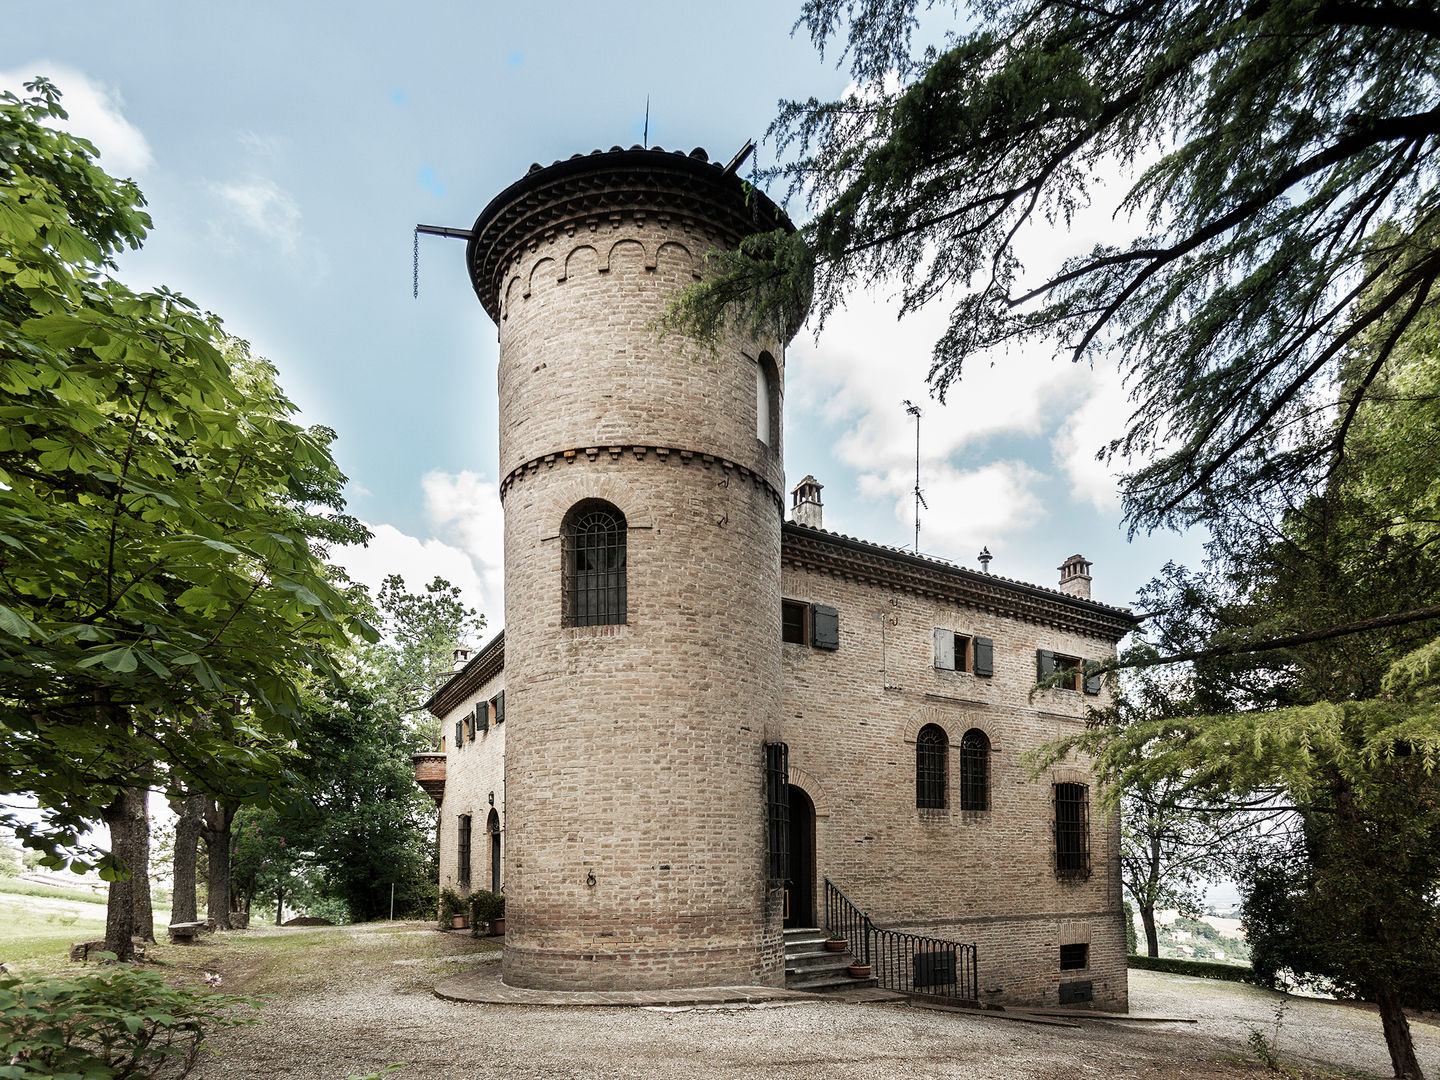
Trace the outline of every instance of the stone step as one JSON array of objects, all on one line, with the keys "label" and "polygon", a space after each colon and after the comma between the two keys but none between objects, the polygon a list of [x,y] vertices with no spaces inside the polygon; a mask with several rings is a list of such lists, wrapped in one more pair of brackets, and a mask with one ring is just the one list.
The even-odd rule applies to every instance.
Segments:
[{"label": "stone step", "polygon": [[816,953],[786,954],[786,965],[787,977],[790,972],[810,973],[833,969],[844,970],[854,961],[848,953],[820,952]]},{"label": "stone step", "polygon": [[839,975],[831,974],[800,978],[792,978],[787,975],[786,989],[817,993],[859,988],[872,988],[878,986],[878,980],[874,977],[862,979],[850,977],[842,971]]}]

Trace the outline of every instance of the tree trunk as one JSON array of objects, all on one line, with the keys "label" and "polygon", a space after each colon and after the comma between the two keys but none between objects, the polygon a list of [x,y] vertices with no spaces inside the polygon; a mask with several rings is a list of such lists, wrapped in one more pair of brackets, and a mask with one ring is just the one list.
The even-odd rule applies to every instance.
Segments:
[{"label": "tree trunk", "polygon": [[172,922],[179,923],[198,921],[197,894],[197,875],[198,849],[205,798],[200,795],[191,795],[177,805],[172,803],[177,813],[174,842],[174,878],[172,888]]},{"label": "tree trunk", "polygon": [[138,875],[147,872],[139,847],[139,837],[147,828],[144,789],[124,788],[101,815],[110,832],[110,850],[127,875],[124,879],[110,882],[108,893],[106,931],[106,949],[122,961],[134,960],[133,940],[136,930],[136,885]]},{"label": "tree trunk", "polygon": [[207,917],[214,922],[216,929],[231,930],[230,866],[231,824],[237,807],[206,798],[201,835],[206,845],[209,872],[208,877]]},{"label": "tree trunk", "polygon": [[283,886],[278,886],[276,892],[276,926],[283,926]]},{"label": "tree trunk", "polygon": [[1385,1038],[1397,1080],[1424,1080],[1415,1052],[1412,1036],[1399,994],[1389,984],[1378,987],[1373,996],[1379,1008]]},{"label": "tree trunk", "polygon": [[136,860],[132,875],[133,901],[136,936],[147,942],[155,943],[154,921],[150,879],[150,823],[148,813],[148,790],[142,787],[134,789],[133,797],[137,800],[140,814],[134,839]]},{"label": "tree trunk", "polygon": [[1146,905],[1142,904],[1139,908],[1146,941],[1147,955],[1152,958],[1159,958],[1158,935],[1155,919],[1155,909],[1153,904]]}]

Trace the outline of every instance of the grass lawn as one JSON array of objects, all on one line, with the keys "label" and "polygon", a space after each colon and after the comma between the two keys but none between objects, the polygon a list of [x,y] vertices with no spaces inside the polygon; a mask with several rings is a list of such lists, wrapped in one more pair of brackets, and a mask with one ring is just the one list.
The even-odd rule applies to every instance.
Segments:
[{"label": "grass lawn", "polygon": [[[104,936],[106,911],[104,894],[97,895],[87,888],[65,889],[11,879],[0,879],[0,960],[12,970],[24,972],[55,972],[69,967],[68,950],[72,943]],[[155,908],[155,922],[158,928],[169,922],[169,909]]]}]

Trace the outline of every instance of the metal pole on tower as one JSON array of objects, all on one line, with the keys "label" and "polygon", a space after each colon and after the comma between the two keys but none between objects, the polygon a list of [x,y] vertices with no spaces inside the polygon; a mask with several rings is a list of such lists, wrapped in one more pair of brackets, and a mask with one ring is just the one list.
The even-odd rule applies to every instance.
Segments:
[{"label": "metal pole on tower", "polygon": [[914,416],[916,423],[916,463],[914,492],[915,502],[915,553],[919,555],[920,513],[922,505],[928,507],[924,500],[920,485],[920,427],[921,409],[906,398],[904,402],[907,414]]}]

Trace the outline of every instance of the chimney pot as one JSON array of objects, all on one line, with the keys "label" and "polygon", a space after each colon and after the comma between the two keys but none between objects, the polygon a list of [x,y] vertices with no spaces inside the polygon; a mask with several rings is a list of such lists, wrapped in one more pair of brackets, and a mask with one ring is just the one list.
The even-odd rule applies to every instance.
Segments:
[{"label": "chimney pot", "polygon": [[1060,572],[1059,590],[1069,595],[1090,600],[1092,578],[1090,572],[1092,563],[1079,554],[1075,554],[1066,559],[1059,568]]}]

